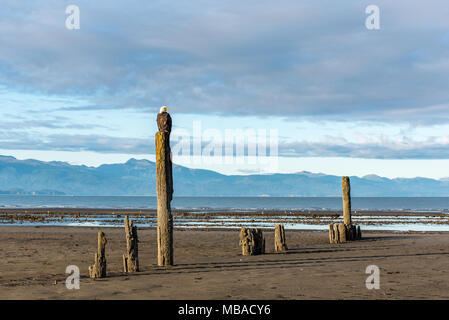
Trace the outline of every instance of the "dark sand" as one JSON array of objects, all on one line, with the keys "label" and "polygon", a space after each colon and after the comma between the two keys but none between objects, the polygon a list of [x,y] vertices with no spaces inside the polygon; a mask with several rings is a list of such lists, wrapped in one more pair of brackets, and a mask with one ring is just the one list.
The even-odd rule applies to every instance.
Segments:
[{"label": "dark sand", "polygon": [[[285,254],[273,254],[273,231],[264,231],[267,243],[267,254],[259,256],[241,257],[238,242],[238,230],[211,231],[201,230],[175,230],[174,236],[175,250],[175,267],[161,268],[156,266],[156,233],[154,229],[139,229],[140,242],[139,247],[142,272],[132,275],[122,274],[122,255],[125,251],[124,228],[102,228],[109,241],[107,245],[108,279],[94,280],[88,278],[88,266],[92,264],[96,246],[96,234],[99,228],[76,227],[31,227],[8,226],[0,228],[0,299],[449,299],[449,233],[364,233],[364,240],[336,245],[328,245],[328,232],[286,231],[289,252]],[[65,268],[69,265],[79,265],[81,272],[81,290],[68,290],[65,286]],[[365,268],[372,264],[380,266],[380,290],[368,290],[365,286]]]}]

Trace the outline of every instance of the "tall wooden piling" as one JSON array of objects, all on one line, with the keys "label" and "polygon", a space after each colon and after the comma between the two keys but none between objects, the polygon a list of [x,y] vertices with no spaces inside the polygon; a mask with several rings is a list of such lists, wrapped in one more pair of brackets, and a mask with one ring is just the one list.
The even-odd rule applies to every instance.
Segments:
[{"label": "tall wooden piling", "polygon": [[349,177],[345,176],[343,177],[342,178],[342,188],[343,208],[343,212],[344,224],[347,225],[351,225],[351,204],[350,185],[350,181]]},{"label": "tall wooden piling", "polygon": [[107,272],[106,263],[105,248],[107,241],[104,233],[99,231],[97,237],[98,242],[97,247],[97,252],[95,255],[95,260],[93,265],[89,266],[89,274],[91,278],[102,278],[106,277],[106,270]]},{"label": "tall wooden piling", "polygon": [[124,272],[126,273],[139,272],[138,248],[138,244],[137,227],[133,226],[133,222],[126,215],[125,220],[125,226],[126,242],[127,250],[123,257],[123,262]]},{"label": "tall wooden piling", "polygon": [[288,250],[286,243],[285,232],[283,224],[276,224],[275,229],[275,252],[283,252]]},{"label": "tall wooden piling", "polygon": [[172,169],[171,153],[169,137],[170,133],[160,131],[156,133],[156,169],[157,191],[157,231],[158,253],[158,266],[166,266],[173,265],[173,220],[170,203],[172,199],[173,190]]}]

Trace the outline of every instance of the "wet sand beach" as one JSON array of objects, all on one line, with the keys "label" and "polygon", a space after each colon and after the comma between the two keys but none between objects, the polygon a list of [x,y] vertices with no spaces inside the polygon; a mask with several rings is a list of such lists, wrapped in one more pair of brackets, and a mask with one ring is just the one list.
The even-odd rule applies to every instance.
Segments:
[{"label": "wet sand beach", "polygon": [[[241,256],[238,240],[238,230],[174,229],[174,266],[165,268],[157,266],[156,245],[156,230],[152,228],[139,228],[139,253],[142,272],[130,275],[122,273],[122,255],[125,251],[124,228],[108,228],[37,226],[31,227],[10,225],[0,227],[0,299],[449,299],[449,233],[395,232],[364,232],[362,240],[335,245],[328,244],[328,231],[308,231],[286,230],[289,251],[285,253],[273,253],[273,231],[264,229],[266,240],[266,254],[258,256]],[[88,266],[92,264],[96,250],[96,235],[99,230],[105,232],[108,242],[106,248],[108,268],[108,278],[93,280],[88,277]],[[68,290],[65,285],[65,270],[68,265],[78,265],[81,272],[80,290]],[[368,276],[365,272],[366,267],[374,264],[380,268],[380,290],[368,290],[364,284]]]}]

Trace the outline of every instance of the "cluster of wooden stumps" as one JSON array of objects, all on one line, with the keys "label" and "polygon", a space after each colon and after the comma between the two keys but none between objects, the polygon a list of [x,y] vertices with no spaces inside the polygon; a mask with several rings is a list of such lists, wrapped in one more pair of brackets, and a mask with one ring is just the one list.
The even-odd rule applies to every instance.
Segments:
[{"label": "cluster of wooden stumps", "polygon": [[[133,226],[133,222],[126,215],[125,220],[126,249],[126,253],[123,256],[123,271],[127,273],[139,272],[138,245],[137,227]],[[98,242],[97,253],[95,254],[94,263],[93,265],[89,266],[89,276],[92,278],[102,278],[106,277],[107,273],[107,264],[105,251],[107,242],[104,232],[99,231],[97,236]]]},{"label": "cluster of wooden stumps", "polygon": [[[250,229],[251,228],[242,227],[239,236],[240,240],[240,244],[242,251],[242,255],[257,255],[265,253],[265,239],[262,230],[258,228]],[[285,232],[283,224],[277,224],[275,227],[275,252],[284,252],[288,250],[286,243]]]},{"label": "cluster of wooden stumps", "polygon": [[[170,132],[160,131],[155,134],[156,142],[157,209],[158,266],[168,266],[173,265],[173,219],[170,205],[173,193],[173,184],[170,142]],[[351,202],[349,177],[342,177],[344,223],[334,224],[329,224],[329,243],[340,243],[348,241],[361,239],[361,232],[360,227],[352,224],[351,219]],[[138,243],[137,229],[133,224],[131,220],[126,216],[125,221],[126,251],[123,255],[123,272],[130,273],[139,272]],[[253,229],[242,227],[239,236],[242,255],[256,255],[265,253],[265,240],[262,230],[257,228]],[[98,245],[93,266],[89,266],[89,274],[91,278],[101,278],[106,277],[107,267],[105,251],[107,241],[104,232],[98,232]],[[275,231],[274,252],[284,252],[288,250],[286,242],[285,232],[283,224],[276,224]]]},{"label": "cluster of wooden stumps", "polygon": [[[329,242],[332,244],[342,243],[349,241],[360,240],[362,237],[360,226],[353,224],[351,218],[351,206],[350,183],[349,177],[342,177],[343,219],[343,223],[339,223],[329,224]],[[263,236],[262,230],[257,228],[253,229],[242,227],[240,233],[240,244],[242,251],[242,255],[255,255],[265,253],[265,239]],[[288,250],[286,242],[284,226],[278,223],[275,227],[275,245],[274,243],[275,252],[284,252]]]},{"label": "cluster of wooden stumps", "polygon": [[[173,220],[171,212],[170,203],[173,191],[170,152],[168,138],[165,133],[159,132],[156,135],[156,150],[158,206],[158,224],[157,229],[158,251],[158,266],[164,266],[173,265]],[[362,236],[360,226],[352,224],[351,215],[351,207],[350,184],[349,177],[342,177],[343,204],[343,223],[329,224],[329,243],[334,244],[343,243],[347,241],[359,240]],[[130,273],[139,271],[138,250],[138,242],[137,229],[130,220],[126,217],[125,222],[126,246],[127,250],[123,257],[123,272]],[[265,240],[262,230],[258,228],[250,229],[252,228],[241,227],[239,238],[243,256],[265,254]],[[106,265],[105,248],[107,241],[103,232],[98,232],[98,246],[95,258],[94,265],[89,267],[89,273],[91,278],[101,278],[106,276]],[[285,232],[283,224],[277,224],[275,227],[275,237],[274,246],[275,252],[284,252],[288,250],[286,242]]]},{"label": "cluster of wooden stumps", "polygon": [[[157,197],[157,233],[158,255],[158,266],[168,266],[173,265],[173,219],[171,211],[171,203],[173,192],[172,165],[170,143],[170,132],[160,131],[155,134],[156,146],[156,163]],[[125,220],[126,252],[123,256],[123,271],[127,273],[139,272],[138,247],[138,240],[137,229],[133,224],[131,220],[126,217]],[[105,248],[107,241],[103,232],[98,232],[98,248],[95,257],[94,265],[89,267],[89,274],[91,278],[101,278],[106,277],[106,263]]]},{"label": "cluster of wooden stumps", "polygon": [[361,233],[360,226],[350,225],[346,225],[343,223],[339,223],[341,224],[329,224],[329,240],[331,244],[342,243],[347,241],[360,240],[361,238]]},{"label": "cluster of wooden stumps", "polygon": [[329,242],[332,244],[342,243],[348,241],[360,240],[362,237],[360,226],[352,224],[351,215],[351,203],[350,186],[350,182],[349,177],[342,177],[343,215],[343,223],[329,224]]}]

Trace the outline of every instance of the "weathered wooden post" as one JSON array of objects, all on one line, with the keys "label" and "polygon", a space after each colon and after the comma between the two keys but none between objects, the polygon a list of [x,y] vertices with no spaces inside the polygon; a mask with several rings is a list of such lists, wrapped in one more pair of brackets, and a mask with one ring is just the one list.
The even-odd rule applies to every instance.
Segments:
[{"label": "weathered wooden post", "polygon": [[334,233],[333,227],[334,229],[334,224],[330,224],[328,225],[329,229],[329,243],[332,244],[336,243]]},{"label": "weathered wooden post", "polygon": [[107,241],[104,233],[99,231],[97,236],[98,242],[97,252],[95,255],[95,260],[93,265],[89,266],[89,272],[90,278],[102,278],[106,277],[106,263],[105,248]]},{"label": "weathered wooden post", "polygon": [[360,240],[362,237],[362,235],[360,226],[357,226],[357,240]]},{"label": "weathered wooden post", "polygon": [[342,243],[348,241],[346,240],[350,240],[347,236],[347,228],[345,224],[341,223],[339,224],[338,225],[339,242]]},{"label": "weathered wooden post", "polygon": [[262,230],[258,228],[256,228],[252,230],[254,242],[254,254],[264,254],[265,252],[265,238],[264,238]]},{"label": "weathered wooden post", "polygon": [[172,199],[173,190],[172,169],[171,154],[169,138],[171,132],[162,132],[160,131],[156,133],[156,167],[157,189],[157,231],[158,253],[158,266],[166,266],[173,265],[173,220],[170,203]]},{"label": "weathered wooden post", "polygon": [[334,224],[333,225],[333,229],[334,243],[340,243],[340,236],[339,229],[338,225],[340,225],[336,223]]},{"label": "weathered wooden post", "polygon": [[125,220],[125,228],[126,240],[127,252],[123,256],[123,262],[124,272],[126,273],[139,272],[138,248],[138,244],[137,227],[133,226],[133,222],[126,215]]},{"label": "weathered wooden post", "polygon": [[283,224],[276,224],[275,227],[275,252],[283,252],[288,250],[286,243],[285,232]]},{"label": "weathered wooden post", "polygon": [[251,230],[248,228],[242,227],[239,236],[240,241],[240,245],[242,249],[242,255],[246,256],[247,255],[252,255],[253,253],[253,248],[252,243],[253,245],[253,239]]},{"label": "weathered wooden post", "polygon": [[257,228],[253,229],[242,227],[239,236],[240,241],[240,245],[242,248],[242,255],[256,255],[265,253],[265,240],[262,230]]},{"label": "weathered wooden post", "polygon": [[350,184],[350,180],[348,176],[343,176],[342,179],[342,188],[343,208],[343,212],[344,224],[349,226],[350,224],[351,226],[351,205]]}]

